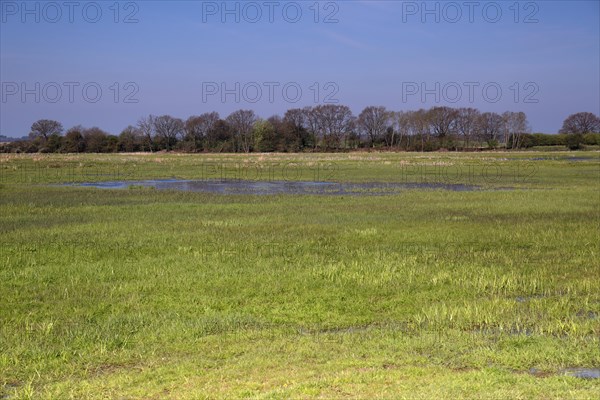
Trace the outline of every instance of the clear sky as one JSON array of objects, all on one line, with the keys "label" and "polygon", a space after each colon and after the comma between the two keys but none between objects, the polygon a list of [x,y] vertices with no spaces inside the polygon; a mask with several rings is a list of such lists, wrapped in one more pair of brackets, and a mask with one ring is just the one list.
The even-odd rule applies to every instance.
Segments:
[{"label": "clear sky", "polygon": [[66,129],[74,125],[96,126],[115,134],[147,114],[169,114],[180,118],[215,110],[224,116],[238,109],[252,109],[265,118],[292,108],[334,101],[350,106],[356,115],[367,105],[383,105],[393,110],[428,108],[434,105],[471,106],[484,111],[526,111],[534,132],[556,133],[568,115],[580,111],[600,113],[600,1],[543,1],[525,2],[503,1],[412,2],[400,1],[264,1],[250,2],[152,1],[120,2],[115,7],[115,1],[29,2],[0,0],[2,9],[0,35],[0,80],[2,84],[0,122],[1,135],[17,137],[27,135],[32,122],[43,118],[59,120]]}]

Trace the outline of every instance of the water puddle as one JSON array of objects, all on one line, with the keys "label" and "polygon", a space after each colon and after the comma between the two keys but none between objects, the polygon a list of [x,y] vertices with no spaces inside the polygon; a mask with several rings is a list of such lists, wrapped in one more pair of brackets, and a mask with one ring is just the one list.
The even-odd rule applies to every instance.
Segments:
[{"label": "water puddle", "polygon": [[515,158],[510,159],[513,160],[536,161],[567,161],[571,162],[590,161],[599,161],[600,158],[596,157],[586,156],[578,156],[570,157],[558,156],[556,157],[543,157],[525,158],[521,159]]},{"label": "water puddle", "polygon": [[520,303],[523,303],[531,301],[531,300],[542,299],[546,297],[548,297],[547,296],[539,294],[533,294],[535,295],[523,296],[519,296],[515,298],[516,301]]},{"label": "water puddle", "polygon": [[304,181],[255,181],[233,180],[146,180],[144,181],[121,181],[86,183],[70,184],[67,186],[91,187],[103,189],[152,188],[159,190],[171,190],[236,195],[275,195],[279,194],[310,195],[382,195],[399,193],[404,190],[417,189],[444,190],[460,192],[482,190],[479,186],[459,184],[411,183],[347,183]]},{"label": "water puddle", "polygon": [[569,368],[562,371],[561,372],[562,375],[573,377],[584,379],[600,379],[600,368]]},{"label": "water puddle", "polygon": [[[600,379],[600,369],[596,368],[569,368],[558,371],[557,375],[572,377],[589,380],[594,379]],[[546,371],[540,370],[536,368],[532,368],[527,372],[535,377],[542,378],[550,377],[556,375],[556,373],[550,371]]]}]

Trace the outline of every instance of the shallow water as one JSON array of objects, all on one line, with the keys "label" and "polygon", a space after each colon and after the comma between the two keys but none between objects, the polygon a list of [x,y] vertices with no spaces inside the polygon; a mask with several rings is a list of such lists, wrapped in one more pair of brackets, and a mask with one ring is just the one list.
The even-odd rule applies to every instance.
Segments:
[{"label": "shallow water", "polygon": [[569,368],[562,371],[562,374],[568,376],[575,377],[583,379],[600,379],[600,368]]},{"label": "shallow water", "polygon": [[569,368],[558,371],[558,373],[543,371],[536,368],[531,368],[528,372],[532,375],[542,378],[552,376],[556,374],[566,376],[589,380],[592,379],[600,379],[600,369],[596,368]]},{"label": "shallow water", "polygon": [[587,161],[596,161],[600,160],[600,158],[596,157],[586,156],[572,157],[558,156],[556,157],[542,157],[526,158],[522,159],[514,158],[511,160],[516,160],[539,161],[568,161],[572,162]]},{"label": "shallow water", "polygon": [[456,191],[470,191],[481,190],[479,186],[458,184],[410,183],[347,183],[304,181],[254,181],[232,180],[147,180],[143,181],[121,181],[69,184],[71,186],[91,187],[105,189],[126,189],[132,187],[140,187],[154,188],[158,190],[174,190],[196,192],[202,192],[222,194],[233,194],[269,195],[282,194],[333,195],[381,195],[398,193],[404,190],[415,189],[434,189]]}]

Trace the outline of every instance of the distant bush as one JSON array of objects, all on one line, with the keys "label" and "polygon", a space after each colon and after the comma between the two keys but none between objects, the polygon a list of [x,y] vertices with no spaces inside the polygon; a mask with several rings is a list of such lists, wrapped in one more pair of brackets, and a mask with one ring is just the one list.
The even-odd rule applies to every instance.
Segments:
[{"label": "distant bush", "polygon": [[571,134],[567,135],[566,141],[567,147],[571,150],[578,150],[583,148],[583,141],[584,139],[582,134],[578,133],[573,133],[575,134]]},{"label": "distant bush", "polygon": [[583,135],[583,143],[586,145],[600,145],[600,133],[588,133]]},{"label": "distant bush", "polygon": [[566,146],[535,146],[528,149],[538,151],[564,151],[566,150]]},{"label": "distant bush", "polygon": [[584,145],[583,148],[584,150],[589,151],[595,151],[600,150],[600,145]]},{"label": "distant bush", "polygon": [[532,137],[532,146],[549,146],[566,145],[566,135],[554,135],[548,134],[536,133],[531,135]]},{"label": "distant bush", "polygon": [[550,150],[564,150],[566,147],[572,149],[582,149],[584,144],[592,146],[596,145],[600,145],[600,134],[596,133],[580,134],[549,134],[535,133],[533,134],[524,134],[522,140],[522,147],[527,148],[544,148]]}]

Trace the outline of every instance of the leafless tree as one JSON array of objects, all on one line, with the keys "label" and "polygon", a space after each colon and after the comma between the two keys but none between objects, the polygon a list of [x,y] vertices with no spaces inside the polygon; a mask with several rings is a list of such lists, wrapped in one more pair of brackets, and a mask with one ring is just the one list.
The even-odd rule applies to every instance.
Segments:
[{"label": "leafless tree", "polygon": [[457,111],[456,125],[456,129],[458,133],[462,136],[465,143],[464,146],[468,148],[470,144],[471,138],[476,134],[478,121],[480,117],[481,113],[477,109],[471,108],[459,108]]},{"label": "leafless tree", "polygon": [[184,128],[186,136],[189,140],[193,141],[195,150],[198,150],[208,134],[220,118],[219,114],[216,112],[212,112],[208,113],[205,113],[199,116],[190,116],[185,123]]},{"label": "leafless tree", "polygon": [[144,141],[150,152],[154,151],[153,150],[154,144],[154,137],[156,133],[155,130],[155,123],[156,117],[152,115],[148,115],[150,116],[140,118],[137,123],[137,126],[144,138]]},{"label": "leafless tree", "polygon": [[313,145],[313,151],[317,148],[320,140],[322,140],[322,130],[320,125],[321,121],[317,112],[314,107],[303,107],[302,111],[306,125],[308,131],[312,137]]},{"label": "leafless tree", "polygon": [[600,133],[600,118],[594,114],[590,112],[579,112],[571,115],[564,120],[562,130],[561,128],[560,133],[572,133],[576,134],[595,133]]},{"label": "leafless tree", "polygon": [[317,105],[313,110],[316,114],[316,118],[318,118],[318,125],[321,130],[325,148],[333,147],[334,148],[339,149],[342,141],[353,129],[355,125],[355,119],[349,107],[341,105],[328,104],[324,105]]},{"label": "leafless tree", "polygon": [[297,146],[296,150],[300,150],[300,146],[303,141],[303,133],[306,141],[307,122],[307,115],[304,109],[295,108],[287,110],[282,121],[292,127],[295,136],[296,146]]},{"label": "leafless tree", "polygon": [[424,109],[418,109],[420,110],[410,112],[409,120],[410,122],[411,130],[414,134],[419,136],[421,141],[421,151],[424,151],[424,142],[430,142],[430,138],[432,130],[431,124],[429,118],[430,115],[428,111]]},{"label": "leafless tree", "polygon": [[406,137],[407,142],[407,146],[410,147],[410,141],[414,133],[413,129],[412,118],[412,111],[398,111],[400,112],[395,112],[393,116],[394,126],[393,132],[391,132],[390,142],[390,147],[394,145],[395,139],[395,133],[399,134],[398,135],[398,143],[402,144],[404,138]]},{"label": "leafless tree", "polygon": [[120,133],[119,138],[119,151],[123,151],[128,152],[136,151],[142,143],[144,138],[139,128],[129,125]]},{"label": "leafless tree", "polygon": [[249,153],[251,149],[253,142],[252,134],[254,125],[258,119],[253,110],[237,110],[228,116],[227,120],[233,131],[236,144],[236,150],[240,150],[244,152]]},{"label": "leafless tree", "polygon": [[171,150],[174,145],[176,144],[178,139],[182,134],[184,130],[184,124],[182,120],[168,115],[164,115],[159,117],[155,118],[154,123],[154,128],[157,136],[163,139],[165,143],[166,150]]},{"label": "leafless tree", "polygon": [[531,132],[530,130],[526,115],[524,112],[512,112],[508,111],[502,114],[503,124],[504,141],[507,147],[511,144],[511,148],[515,149],[521,147],[523,134]]},{"label": "leafless tree", "polygon": [[375,141],[377,141],[385,134],[387,129],[390,125],[392,113],[382,106],[377,107],[373,106],[368,106],[360,113],[356,121],[359,132],[363,132],[370,138],[371,147],[374,147]]},{"label": "leafless tree", "polygon": [[440,107],[435,107],[431,108],[428,112],[428,118],[431,125],[433,131],[438,137],[438,138],[442,139],[451,134],[454,130],[457,116],[457,110],[450,107],[442,106]]},{"label": "leafless tree", "polygon": [[295,128],[299,130],[306,127],[306,123],[307,115],[303,109],[296,108],[294,109],[288,109],[284,116],[284,121],[292,124]]},{"label": "leafless tree", "polygon": [[496,113],[492,112],[483,112],[478,119],[477,129],[479,137],[490,145],[498,141],[499,136],[502,130],[503,122],[502,116]]},{"label": "leafless tree", "polygon": [[63,131],[63,127],[61,123],[53,120],[41,119],[32,124],[31,128],[30,137],[33,138],[42,138],[45,142],[48,138],[48,137],[54,134],[60,135]]}]

